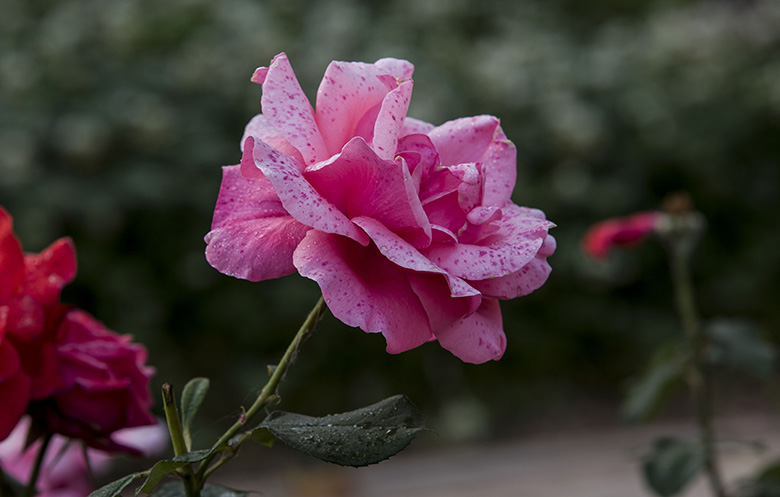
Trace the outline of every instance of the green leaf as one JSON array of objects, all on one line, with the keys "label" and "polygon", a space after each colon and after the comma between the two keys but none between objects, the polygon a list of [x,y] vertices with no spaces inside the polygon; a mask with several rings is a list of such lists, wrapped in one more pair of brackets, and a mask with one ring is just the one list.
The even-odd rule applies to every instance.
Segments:
[{"label": "green leaf", "polygon": [[257,443],[268,447],[272,447],[275,440],[276,440],[273,434],[266,428],[262,427],[259,427],[251,431],[251,439]]},{"label": "green leaf", "polygon": [[379,462],[388,458],[404,449],[424,426],[419,412],[409,399],[402,395],[398,395],[354,411],[321,417],[313,417],[279,411],[274,412],[259,426],[267,429],[278,439],[295,449],[329,462],[347,466],[363,466]]},{"label": "green leaf", "polygon": [[767,465],[760,469],[754,477],[743,480],[738,487],[736,494],[737,497],[780,497],[780,461],[772,461]]},{"label": "green leaf", "polygon": [[169,460],[162,460],[155,463],[142,487],[136,491],[136,495],[140,492],[149,493],[154,489],[161,480],[179,468],[191,463],[202,461],[213,452],[210,448],[204,450],[194,451],[186,453]]},{"label": "green leaf", "polygon": [[654,443],[652,451],[643,461],[643,473],[645,481],[656,494],[664,497],[668,497],[679,493],[701,470],[704,463],[704,457],[700,445],[669,437],[658,438]]},{"label": "green leaf", "polygon": [[119,496],[122,491],[135,480],[144,476],[146,473],[133,473],[110,483],[90,493],[88,497],[114,497]]},{"label": "green leaf", "polygon": [[[207,483],[201,491],[201,497],[247,497],[251,492],[240,491],[214,484]],[[152,494],[152,497],[187,497],[182,482],[171,482],[162,486]]]},{"label": "green leaf", "polygon": [[762,379],[767,379],[772,376],[775,368],[776,350],[771,344],[763,339],[754,323],[746,320],[721,318],[710,321],[703,330],[709,337],[711,341],[707,354],[709,361],[714,364],[727,366]]},{"label": "green leaf", "polygon": [[208,378],[197,377],[190,380],[185,386],[182,392],[181,399],[181,412],[183,435],[187,448],[191,449],[192,445],[191,432],[192,421],[203,402],[207,394],[210,383]]},{"label": "green leaf", "polygon": [[684,374],[684,362],[676,344],[662,349],[655,354],[646,370],[630,386],[622,406],[622,416],[629,422],[647,421],[656,415],[661,409],[666,400],[683,384]]}]

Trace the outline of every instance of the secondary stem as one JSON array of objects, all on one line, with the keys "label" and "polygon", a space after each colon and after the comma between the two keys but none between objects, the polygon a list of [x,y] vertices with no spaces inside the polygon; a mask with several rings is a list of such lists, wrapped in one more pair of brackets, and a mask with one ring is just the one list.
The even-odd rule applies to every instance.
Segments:
[{"label": "secondary stem", "polygon": [[37,481],[40,475],[44,460],[46,451],[53,436],[53,434],[49,433],[43,439],[35,461],[31,475],[23,497],[33,497],[35,493]]},{"label": "secondary stem", "polygon": [[717,497],[727,497],[717,459],[717,454],[714,448],[714,431],[712,409],[712,385],[710,371],[703,356],[706,343],[703,335],[695,302],[688,264],[688,255],[681,246],[671,246],[670,255],[672,273],[676,302],[683,329],[691,355],[690,365],[687,376],[687,381],[693,397],[704,458],[704,466],[713,494]]},{"label": "secondary stem", "polygon": [[224,446],[250,422],[259,411],[266,406],[275,395],[279,384],[292,361],[301,344],[313,330],[315,325],[322,315],[325,309],[324,300],[321,296],[313,308],[289,345],[286,351],[274,370],[269,380],[262,390],[260,394],[249,409],[221,436],[213,446],[214,452],[203,461],[196,475],[197,481],[204,481],[208,469],[219,448]]}]

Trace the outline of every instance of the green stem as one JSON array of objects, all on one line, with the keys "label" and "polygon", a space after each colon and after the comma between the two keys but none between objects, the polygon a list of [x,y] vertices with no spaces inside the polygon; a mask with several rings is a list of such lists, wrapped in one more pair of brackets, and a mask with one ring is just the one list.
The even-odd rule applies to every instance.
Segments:
[{"label": "green stem", "polygon": [[[166,419],[175,456],[178,456],[189,452],[185,442],[175,398],[173,387],[170,383],[164,383],[162,387],[163,407]],[[190,464],[188,464],[182,468],[180,474],[187,497],[199,497],[202,486],[196,476]]]},{"label": "green stem", "polygon": [[6,477],[4,471],[3,473],[2,468],[0,468],[0,497],[10,497],[14,495]]},{"label": "green stem", "polygon": [[702,330],[695,302],[688,264],[688,254],[678,245],[671,247],[670,253],[672,273],[676,302],[684,334],[690,351],[691,357],[686,379],[693,397],[704,460],[704,466],[713,494],[717,497],[727,497],[714,446],[715,441],[712,408],[712,381],[710,372],[704,357],[706,342]]},{"label": "green stem", "polygon": [[33,497],[35,494],[37,482],[41,472],[46,452],[54,434],[48,433],[44,437],[37,455],[29,481],[26,489],[22,497]]},{"label": "green stem", "polygon": [[[214,452],[202,462],[196,475],[197,480],[202,482],[214,471],[207,471],[218,450],[224,446],[250,422],[260,410],[264,408],[276,395],[277,388],[289,366],[293,360],[302,342],[307,338],[322,315],[326,307],[322,296],[315,305],[298,331],[261,392],[250,408],[221,436],[213,446]],[[244,437],[230,449],[234,452],[247,437]],[[213,469],[222,465],[217,463]]]},{"label": "green stem", "polygon": [[176,456],[183,454],[188,452],[184,438],[179,415],[175,399],[173,387],[170,383],[164,383],[162,386],[163,406],[173,448]]}]

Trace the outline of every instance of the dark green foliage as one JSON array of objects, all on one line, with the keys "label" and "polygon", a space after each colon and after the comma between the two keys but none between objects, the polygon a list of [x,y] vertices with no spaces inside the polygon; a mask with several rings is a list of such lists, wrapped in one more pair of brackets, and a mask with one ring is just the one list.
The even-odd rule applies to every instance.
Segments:
[{"label": "dark green foliage", "polygon": [[645,456],[642,469],[646,484],[658,495],[662,497],[668,497],[678,494],[702,469],[704,461],[701,447],[697,444],[669,437],[656,439],[651,453]]},{"label": "dark green foliage", "polygon": [[686,366],[678,343],[662,348],[656,353],[647,369],[632,383],[628,391],[622,407],[622,414],[625,419],[632,422],[647,421],[659,413],[670,396],[684,384],[683,379]]},{"label": "dark green foliage", "polygon": [[749,374],[761,379],[769,379],[775,371],[776,355],[776,348],[761,337],[755,324],[745,320],[731,319],[714,319],[705,326],[705,332],[711,341],[708,356],[709,360],[714,364],[727,366],[743,373]]},{"label": "dark green foliage", "polygon": [[780,462],[774,461],[763,468],[752,478],[742,482],[736,493],[736,497],[780,497]]},{"label": "dark green foliage", "polygon": [[192,448],[191,426],[196,413],[200,408],[205,398],[208,391],[210,382],[208,378],[192,378],[185,386],[182,392],[180,412],[181,412],[181,422],[184,439],[188,449]]},{"label": "dark green foliage", "polygon": [[259,427],[263,440],[267,440],[266,430],[291,447],[317,458],[340,465],[358,467],[377,463],[391,457],[405,448],[424,427],[420,413],[407,397],[400,395],[396,395],[372,405],[353,411],[321,417],[315,417],[279,411],[273,412]]},{"label": "dark green foliage", "polygon": [[132,482],[144,476],[142,473],[134,473],[121,478],[120,479],[107,484],[91,493],[88,497],[115,497],[120,495],[124,489],[128,487]]},{"label": "dark green foliage", "polygon": [[177,469],[185,466],[189,464],[200,462],[207,458],[214,450],[203,449],[189,452],[176,456],[172,459],[159,461],[152,467],[146,480],[139,491],[149,493],[167,476],[174,472]]}]

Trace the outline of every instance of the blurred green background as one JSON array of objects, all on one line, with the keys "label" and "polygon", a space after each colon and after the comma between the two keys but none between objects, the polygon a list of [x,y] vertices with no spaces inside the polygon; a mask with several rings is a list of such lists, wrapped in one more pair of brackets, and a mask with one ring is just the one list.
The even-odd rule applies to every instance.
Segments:
[{"label": "blurred green background", "polygon": [[259,109],[260,87],[248,82],[253,70],[284,50],[311,99],[329,60],[371,61],[392,55],[415,63],[415,89],[409,115],[438,124],[458,116],[496,114],[519,151],[516,203],[543,209],[558,226],[554,231],[559,244],[549,282],[534,295],[502,303],[508,347],[502,361],[478,366],[465,365],[433,343],[396,357],[384,353],[384,339],[350,328],[328,316],[305,346],[282,388],[283,408],[317,415],[352,409],[400,392],[411,396],[444,439],[527,431],[539,421],[617,418],[616,402],[653,347],[677,334],[664,251],[653,242],[597,265],[580,254],[579,239],[589,225],[604,218],[654,208],[669,191],[688,190],[710,223],[693,268],[703,315],[747,316],[775,336],[780,322],[780,168],[780,1],[513,0],[257,1],[243,0],[2,0],[0,23],[0,201],[15,217],[15,228],[28,251],[39,251],[61,235],[74,238],[80,271],[63,298],[90,311],[115,331],[132,334],[147,346],[158,373],[153,388],[167,380],[181,387],[190,376],[210,376],[213,385],[201,427],[203,436],[226,426],[266,381],[266,364],[276,361],[319,294],[315,284],[296,275],[255,284],[223,276],[205,263],[203,235],[208,232],[223,165],[238,163],[242,127]]}]

